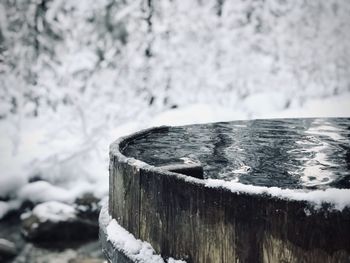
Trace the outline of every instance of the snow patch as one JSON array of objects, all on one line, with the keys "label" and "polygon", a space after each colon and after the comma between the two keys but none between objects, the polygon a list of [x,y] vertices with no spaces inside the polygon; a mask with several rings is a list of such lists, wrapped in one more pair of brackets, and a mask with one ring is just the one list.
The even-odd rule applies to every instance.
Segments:
[{"label": "snow patch", "polygon": [[48,182],[44,181],[38,181],[36,182],[30,183],[24,186],[19,190],[18,194],[18,198],[23,201],[26,200],[30,201],[34,203],[38,203],[50,201],[71,202],[75,199],[72,193],[60,187],[52,185]]},{"label": "snow patch", "polygon": [[286,94],[273,92],[265,92],[263,93],[259,93],[248,96],[243,102],[243,106],[246,112],[248,112],[255,115],[256,114],[260,115],[260,113],[269,114],[274,112],[278,112],[284,109],[286,106],[288,102],[288,98],[287,98]]},{"label": "snow patch", "polygon": [[33,209],[32,214],[36,216],[39,220],[41,222],[51,221],[52,222],[65,222],[76,218],[76,215],[75,210],[72,206],[59,202],[53,201],[49,201],[51,202],[46,202],[38,205]]},{"label": "snow patch", "polygon": [[118,223],[115,219],[112,219],[108,213],[107,199],[105,199],[101,210],[100,217],[100,223],[105,231],[107,235],[107,240],[111,242],[117,249],[122,251],[131,259],[137,262],[142,263],[187,263],[182,260],[178,260],[170,258],[165,261],[161,256],[157,254],[149,242],[145,242],[135,238],[134,235],[129,232],[122,227]]},{"label": "snow patch", "polygon": [[290,108],[279,111],[269,113],[265,112],[261,114],[261,118],[289,118],[326,117],[350,117],[350,93],[343,93],[345,94],[319,99],[311,99],[307,101],[301,105],[300,104],[292,105]]},{"label": "snow patch", "polygon": [[[156,254],[152,246],[148,243],[135,238],[134,236],[119,225],[115,219],[112,219],[106,228],[107,232],[107,240],[111,241],[113,245],[124,252],[128,256],[133,260],[137,262],[144,263],[163,263],[165,262],[160,255]],[[185,263],[185,261],[180,260],[176,260],[170,257],[166,262],[171,263]]]},{"label": "snow patch", "polygon": [[171,126],[191,124],[207,123],[224,121],[228,121],[236,119],[248,119],[248,114],[239,109],[221,107],[216,105],[204,104],[194,104],[186,107],[169,110],[159,114],[150,122],[150,126],[156,126],[167,125]]}]

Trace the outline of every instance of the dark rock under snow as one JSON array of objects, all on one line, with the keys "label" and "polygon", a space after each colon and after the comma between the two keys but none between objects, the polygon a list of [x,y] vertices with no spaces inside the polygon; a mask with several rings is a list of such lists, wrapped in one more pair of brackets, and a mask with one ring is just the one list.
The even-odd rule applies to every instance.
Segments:
[{"label": "dark rock under snow", "polygon": [[79,216],[79,213],[75,207],[59,202],[52,201],[40,204],[34,207],[32,211],[23,215],[22,216],[22,234],[29,240],[40,242],[47,241],[52,241],[77,240],[85,240],[97,238],[98,234],[98,228],[97,221],[93,218],[83,217]]}]

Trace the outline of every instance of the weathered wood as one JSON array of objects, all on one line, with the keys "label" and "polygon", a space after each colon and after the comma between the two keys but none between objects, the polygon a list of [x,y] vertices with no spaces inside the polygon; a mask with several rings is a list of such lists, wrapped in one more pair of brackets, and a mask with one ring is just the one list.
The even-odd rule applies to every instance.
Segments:
[{"label": "weathered wood", "polygon": [[109,202],[110,206],[110,213],[122,226],[139,238],[139,233],[140,189],[140,178],[138,169],[126,163],[119,163],[113,157],[111,168],[110,184],[113,184],[111,190],[111,194],[112,198]]},{"label": "weathered wood", "polygon": [[[186,176],[168,172],[173,171],[181,172],[170,167],[157,168],[132,161],[124,156],[118,151],[111,153],[110,176],[110,213],[121,225],[140,239],[150,242],[154,249],[165,258],[172,257],[185,260],[189,263],[240,262],[316,262],[324,263],[339,262],[350,262],[350,208],[345,208],[341,211],[333,210],[327,205],[316,210],[308,202],[287,200],[265,195],[257,195],[232,192],[226,189],[206,187],[203,180],[193,178],[189,180]],[[127,137],[128,142],[134,137]]]},{"label": "weathered wood", "polygon": [[282,258],[289,262],[303,260],[307,262],[348,262],[349,256],[350,240],[347,238],[350,232],[349,216],[348,212],[339,213],[326,211],[319,212],[310,217],[303,211],[308,208],[307,203],[282,200],[265,196],[257,196],[242,194],[234,194],[225,190],[209,189],[197,184],[180,181],[175,177],[166,176],[150,171],[141,171],[141,224],[140,238],[149,241],[159,253],[165,256],[171,256],[184,259],[190,262],[230,262],[234,259],[239,262],[281,262]]},{"label": "weathered wood", "polygon": [[176,177],[165,176],[149,171],[142,171],[141,176],[141,230],[140,237],[145,240],[149,240],[156,250],[161,252],[164,256],[171,255],[176,258],[181,258],[191,262],[220,262],[222,258],[222,246],[221,242],[225,242],[228,236],[225,232],[223,223],[224,211],[221,206],[221,196],[217,194],[214,189],[205,189],[194,184],[190,184],[183,181],[179,182]]},{"label": "weathered wood", "polygon": [[304,209],[308,207],[303,204],[271,199],[272,198],[241,195],[236,195],[222,190],[218,193],[216,189],[206,189],[194,184],[176,182],[176,178],[163,176],[152,172],[146,171],[141,173],[141,185],[140,238],[149,241],[157,251],[165,257],[170,256],[184,259],[190,262],[230,262],[234,259],[239,262],[294,262],[349,262],[349,220],[345,220],[330,212],[326,214],[319,213],[311,217],[305,215]]}]

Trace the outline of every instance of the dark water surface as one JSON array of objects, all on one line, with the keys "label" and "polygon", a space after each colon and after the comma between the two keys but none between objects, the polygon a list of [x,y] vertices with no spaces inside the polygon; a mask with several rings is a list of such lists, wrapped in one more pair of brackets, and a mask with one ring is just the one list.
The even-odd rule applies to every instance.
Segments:
[{"label": "dark water surface", "polygon": [[183,162],[181,158],[188,158],[202,163],[204,170],[204,177],[228,180],[235,180],[245,184],[250,184],[264,186],[276,186],[284,188],[302,188],[321,189],[329,187],[350,188],[350,118],[327,118],[325,119],[290,119],[242,121],[173,127],[148,134],[144,137],[138,138],[129,144],[123,151],[126,156],[133,157],[152,165],[159,166]]}]

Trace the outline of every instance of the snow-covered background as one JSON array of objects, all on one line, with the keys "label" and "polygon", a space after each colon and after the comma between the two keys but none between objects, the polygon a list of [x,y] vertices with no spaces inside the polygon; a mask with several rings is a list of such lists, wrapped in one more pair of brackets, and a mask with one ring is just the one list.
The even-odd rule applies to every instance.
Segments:
[{"label": "snow-covered background", "polygon": [[75,198],[89,191],[101,199],[108,191],[108,145],[120,136],[146,127],[164,124],[181,124],[227,120],[277,117],[350,116],[350,0],[206,0],[181,1],[177,0],[73,0],[2,0],[0,7],[0,218],[10,209],[18,207],[22,201],[29,200],[35,203],[50,201],[73,202]]}]

